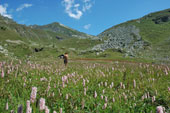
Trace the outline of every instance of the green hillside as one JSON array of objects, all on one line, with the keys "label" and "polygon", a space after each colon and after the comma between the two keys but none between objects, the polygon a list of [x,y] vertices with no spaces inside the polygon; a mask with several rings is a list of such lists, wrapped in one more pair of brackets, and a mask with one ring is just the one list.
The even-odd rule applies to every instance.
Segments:
[{"label": "green hillside", "polygon": [[[167,9],[159,12],[155,12],[147,15],[141,18],[134,20],[128,21],[124,23],[114,26],[106,30],[97,36],[105,40],[112,39],[114,39],[117,34],[121,35],[122,34],[127,34],[125,35],[120,37],[123,41],[119,43],[122,43],[126,45],[129,42],[123,42],[124,39],[125,41],[126,40],[128,36],[126,35],[128,34],[132,36],[129,38],[133,38],[133,40],[129,40],[132,42],[130,43],[134,43],[140,40],[141,40],[144,42],[140,49],[136,49],[135,46],[140,46],[136,44],[133,49],[138,51],[136,52],[141,54],[134,54],[135,57],[142,57],[147,58],[160,60],[164,60],[166,61],[170,59],[169,57],[170,53],[169,51],[170,47],[170,9]],[[126,49],[132,51],[134,51],[118,45],[118,48],[122,49],[120,50],[125,50],[125,52],[127,52]],[[139,37],[139,40],[134,39],[137,37]],[[139,32],[139,33],[137,32],[138,30]],[[116,34],[115,32],[116,30]]]},{"label": "green hillside", "polygon": [[94,36],[88,35],[84,33],[78,31],[68,27],[62,24],[55,22],[47,25],[40,26],[36,25],[29,26],[31,27],[31,28],[44,30],[47,31],[55,32],[56,33],[60,36],[62,37],[60,38],[66,38],[64,37],[71,38],[81,38],[85,39],[86,38],[91,38],[96,36]]},{"label": "green hillside", "polygon": [[[35,57],[41,57],[57,55],[61,54],[67,51],[67,52],[74,53],[73,57],[76,54],[78,54],[83,50],[88,49],[86,48],[91,48],[95,45],[101,43],[95,39],[97,39],[97,37],[85,34],[67,27],[59,23],[54,23],[42,26],[36,26],[38,25],[30,26],[29,26],[18,24],[11,19],[1,16],[0,17],[0,48],[0,54],[3,58],[3,56],[11,58],[27,58],[31,56],[34,58]],[[44,50],[39,53],[35,52],[35,48],[39,49],[42,48]]]},{"label": "green hillside", "polygon": [[[11,19],[1,16],[0,17],[0,47],[1,45],[0,52],[1,56],[16,58],[20,57],[25,58],[32,56],[37,58],[45,56],[49,56],[53,57],[65,52],[70,52],[72,57],[78,57],[76,58],[83,57],[90,58],[119,59],[123,59],[128,60],[132,58],[132,60],[140,59],[141,60],[145,60],[153,62],[153,61],[170,62],[170,31],[170,8],[162,11],[152,13],[145,16],[141,18],[134,20],[128,21],[112,27],[99,34],[98,36],[92,36],[78,31],[56,22],[46,25],[39,26],[37,25],[33,25],[29,26],[23,25],[18,24]],[[35,48],[39,49],[42,48],[44,49],[39,53],[35,52]]]}]

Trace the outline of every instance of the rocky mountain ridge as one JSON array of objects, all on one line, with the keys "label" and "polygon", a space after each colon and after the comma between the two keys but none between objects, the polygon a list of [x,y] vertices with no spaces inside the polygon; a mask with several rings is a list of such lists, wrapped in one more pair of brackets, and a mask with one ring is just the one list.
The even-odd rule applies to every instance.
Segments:
[{"label": "rocky mountain ridge", "polygon": [[125,56],[129,56],[138,57],[148,58],[160,60],[162,59],[166,60],[170,60],[170,52],[168,52],[170,48],[170,31],[169,33],[170,27],[170,9],[167,9],[162,11],[151,13],[141,18],[135,20],[131,20],[112,27],[104,31],[97,36],[104,41],[103,43],[95,46],[92,50],[99,51],[103,51],[109,49],[115,50],[125,54]]},{"label": "rocky mountain ridge", "polygon": [[[71,48],[70,50],[74,50],[74,53],[80,54],[81,52],[86,53],[99,53],[103,54],[108,50],[113,50],[106,54],[111,54],[111,52],[118,52],[128,57],[145,58],[150,59],[170,61],[170,32],[170,8],[162,11],[151,13],[141,18],[135,20],[131,20],[112,27],[104,31],[96,36],[89,35],[75,30],[66,26],[56,22],[46,25],[40,26],[36,25],[28,26],[18,24],[12,20],[5,17],[0,16],[0,32],[1,34],[0,39],[4,41],[10,43],[15,41],[12,40],[19,40],[19,42],[25,42],[21,44],[31,43],[31,47],[32,46],[38,45],[37,43],[42,46],[47,47],[45,46],[56,47],[62,50],[61,51]],[[5,50],[4,46],[1,45]],[[46,46],[44,44],[46,42]],[[28,45],[28,49],[29,47],[30,45]],[[108,55],[103,55],[106,56]]]}]

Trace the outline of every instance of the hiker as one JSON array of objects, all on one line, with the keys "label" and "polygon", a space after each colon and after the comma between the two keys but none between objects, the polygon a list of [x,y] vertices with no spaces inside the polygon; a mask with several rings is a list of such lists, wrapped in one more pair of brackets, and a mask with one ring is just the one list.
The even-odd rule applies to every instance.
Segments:
[{"label": "hiker", "polygon": [[68,61],[68,53],[65,53],[63,57],[65,66],[67,67]]}]

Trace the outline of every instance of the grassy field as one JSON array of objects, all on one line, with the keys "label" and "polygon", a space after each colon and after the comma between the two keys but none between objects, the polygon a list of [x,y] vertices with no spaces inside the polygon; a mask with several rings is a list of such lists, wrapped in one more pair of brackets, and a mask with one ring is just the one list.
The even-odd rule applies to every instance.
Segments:
[{"label": "grassy field", "polygon": [[[42,27],[43,31],[39,29],[33,29],[24,25],[20,25],[10,20],[8,24],[0,15],[1,24],[0,27],[0,104],[0,113],[8,113],[14,111],[15,113],[19,110],[28,113],[29,109],[33,113],[48,113],[49,109],[51,113],[56,113],[52,111],[67,113],[155,113],[157,106],[162,106],[165,112],[170,113],[170,69],[169,65],[161,65],[161,63],[168,64],[170,63],[168,59],[170,54],[169,50],[170,46],[170,21],[160,23],[156,24],[153,20],[165,15],[170,15],[169,9],[164,11],[150,14],[139,19],[126,22],[108,29],[108,31],[115,27],[133,25],[140,29],[140,34],[143,40],[149,43],[150,47],[144,51],[140,51],[144,54],[138,56],[140,57],[126,56],[125,52],[114,49],[108,49],[102,52],[91,50],[95,45],[103,43],[103,42],[107,36],[103,37],[104,40],[89,38],[84,39],[72,37],[72,35],[86,36],[85,34],[74,30],[71,30],[62,26],[58,23]],[[69,63],[68,67],[64,67],[63,60],[57,57],[65,52],[69,52]],[[63,32],[52,32],[56,28],[60,28]],[[35,48],[43,48],[43,50],[39,52],[35,52]],[[41,102],[45,100],[45,106],[42,106]],[[56,37],[60,37],[62,39],[57,39]]]},{"label": "grassy field", "polygon": [[[103,112],[108,113],[112,112],[113,113],[152,113],[156,112],[156,107],[160,106],[164,107],[166,112],[170,112],[170,67],[163,65],[156,65],[140,63],[132,63],[112,61],[104,62],[106,61],[92,61],[70,60],[68,67],[64,67],[62,58],[57,60],[46,60],[38,62],[34,61],[15,61],[17,60],[10,61],[6,61],[0,62],[0,70],[1,74],[0,83],[0,112],[8,113],[12,110],[15,112],[17,112],[19,106],[25,112],[31,108],[32,113],[45,112],[44,107],[40,106],[40,100],[46,99],[45,100],[46,111],[50,110],[50,113],[53,113],[53,111],[67,113],[71,112],[78,113],[83,113],[87,112],[96,113],[101,113]],[[28,105],[30,100],[31,102],[30,106]]]}]

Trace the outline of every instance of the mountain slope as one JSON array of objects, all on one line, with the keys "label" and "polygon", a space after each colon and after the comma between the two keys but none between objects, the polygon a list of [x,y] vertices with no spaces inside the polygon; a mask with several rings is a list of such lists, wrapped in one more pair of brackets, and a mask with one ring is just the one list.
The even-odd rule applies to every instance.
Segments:
[{"label": "mountain slope", "polygon": [[125,57],[129,58],[130,57],[146,59],[152,60],[165,61],[165,62],[170,61],[170,17],[170,8],[165,10],[149,14],[141,18],[134,20],[129,21],[112,27],[99,34],[98,37],[85,34],[65,26],[59,23],[52,23],[47,25],[39,26],[38,25],[28,26],[18,24],[12,20],[5,17],[0,16],[0,53],[7,54],[9,53],[15,56],[22,54],[21,56],[25,55],[29,55],[33,53],[35,48],[45,48],[44,53],[42,52],[41,56],[48,53],[47,56],[53,54],[56,50],[58,54],[69,51],[80,57],[107,58],[119,58]]},{"label": "mountain slope", "polygon": [[31,26],[27,26],[19,24],[18,24],[14,21],[13,20],[6,17],[0,16],[0,52],[1,56],[4,54],[8,56],[9,55],[13,57],[16,56],[23,56],[33,54],[35,48],[46,48],[45,50],[50,53],[51,49],[55,49],[55,51],[62,51],[60,52],[67,51],[77,51],[86,49],[90,47],[92,47],[96,44],[98,44],[98,41],[95,41],[97,37],[82,33],[80,32],[67,27],[59,23],[54,23],[42,26],[36,26],[38,25]]},{"label": "mountain slope", "polygon": [[41,26],[35,25],[30,26],[31,28],[45,30],[45,31],[49,31],[57,33],[61,35],[61,36],[64,35],[63,37],[72,38],[92,38],[95,36],[88,35],[84,33],[78,31],[68,27],[62,24],[56,22],[46,25]]},{"label": "mountain slope", "polygon": [[131,56],[149,58],[153,58],[161,60],[170,60],[169,56],[170,54],[170,27],[170,9],[165,10],[149,14],[139,19],[129,21],[112,27],[106,30],[97,36],[104,40],[104,43],[96,46],[93,49],[99,50],[104,49],[104,50],[109,49],[118,49]]}]

